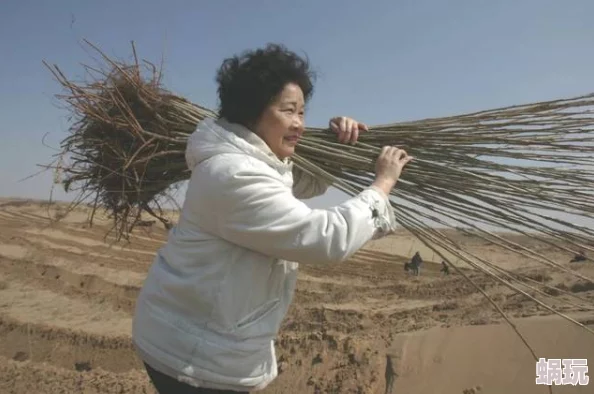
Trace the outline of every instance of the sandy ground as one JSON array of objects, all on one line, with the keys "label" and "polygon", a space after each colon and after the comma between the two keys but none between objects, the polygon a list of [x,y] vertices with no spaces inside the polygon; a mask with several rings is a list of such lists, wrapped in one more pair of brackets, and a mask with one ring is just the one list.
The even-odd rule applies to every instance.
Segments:
[{"label": "sandy ground", "polygon": [[[527,393],[546,393],[548,388],[535,385],[535,361],[514,332],[478,291],[457,274],[441,276],[438,257],[408,234],[402,234],[371,243],[345,264],[330,266],[303,263],[294,303],[284,323],[277,344],[281,375],[264,393]],[[161,226],[138,230],[130,243],[111,244],[104,238],[109,224],[101,221],[91,229],[85,223],[88,212],[78,209],[56,224],[48,221],[48,207],[40,202],[0,199],[0,393],[154,393],[129,340],[134,302],[154,253],[167,237]],[[465,271],[500,304],[541,358],[585,358],[594,363],[594,336],[474,271]],[[546,269],[479,239],[458,235],[457,240],[467,249],[485,256],[502,267],[516,270],[594,303],[594,286],[562,272]],[[426,262],[419,278],[404,273],[403,264],[418,249]],[[594,313],[563,305],[564,312],[594,330]],[[588,387],[554,386],[554,393],[592,393],[593,381]],[[568,266],[569,255],[552,251],[541,245],[541,251]],[[594,263],[572,266],[588,277],[594,277]],[[562,301],[580,302],[566,295],[554,293],[550,301],[560,305]],[[520,243],[535,245],[519,238]]]}]

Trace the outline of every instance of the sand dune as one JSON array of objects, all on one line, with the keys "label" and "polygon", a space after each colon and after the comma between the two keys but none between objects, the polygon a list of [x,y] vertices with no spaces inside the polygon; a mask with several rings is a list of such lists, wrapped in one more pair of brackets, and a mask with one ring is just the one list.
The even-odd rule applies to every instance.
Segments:
[{"label": "sand dune", "polygon": [[[277,341],[280,377],[262,393],[386,393],[386,387],[393,376],[392,394],[411,393],[546,393],[548,388],[535,385],[535,364],[529,352],[478,291],[459,275],[441,276],[438,258],[409,234],[402,232],[393,237],[371,243],[346,263],[333,266],[302,263],[295,298]],[[128,243],[113,243],[113,238],[106,237],[110,224],[100,216],[96,226],[89,228],[85,222],[89,212],[80,207],[56,223],[47,219],[51,208],[42,202],[3,199],[0,203],[0,393],[154,393],[130,341],[130,325],[136,298],[154,254],[166,239],[166,230],[159,225],[137,231]],[[496,299],[542,357],[594,359],[594,336],[549,312],[467,267],[461,265],[480,287]],[[515,269],[593,303],[594,287],[560,272],[551,271],[477,238],[453,234],[464,247],[510,269]],[[549,300],[590,327],[594,327],[594,312],[581,312],[571,305],[562,306],[562,301],[580,302],[560,293],[555,293]],[[403,265],[418,249],[426,262],[419,278],[404,273]],[[555,387],[554,393],[590,393],[593,382],[589,387]],[[557,261],[565,263],[569,255],[542,248]],[[594,276],[594,264],[576,267],[583,275]],[[61,205],[56,213],[65,213],[65,207]],[[387,369],[389,358],[394,369]]]}]

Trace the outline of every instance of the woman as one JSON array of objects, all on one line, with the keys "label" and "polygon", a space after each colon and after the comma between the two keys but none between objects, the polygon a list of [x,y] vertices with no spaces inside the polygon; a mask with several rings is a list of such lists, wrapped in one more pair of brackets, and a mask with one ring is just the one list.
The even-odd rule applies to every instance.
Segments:
[{"label": "woman", "polygon": [[[297,278],[298,263],[310,264],[336,263],[344,261],[372,239],[387,235],[394,230],[395,221],[387,196],[395,185],[403,168],[411,159],[403,150],[385,146],[376,162],[376,179],[368,188],[355,197],[330,209],[311,209],[300,200],[322,194],[328,186],[295,168],[289,159],[304,132],[304,110],[313,90],[312,75],[307,62],[281,46],[269,45],[265,48],[224,60],[217,77],[221,118],[202,121],[188,140],[186,159],[192,174],[178,225],[171,230],[167,243],[158,253],[138,298],[133,327],[133,340],[159,393],[229,393],[255,391],[265,388],[277,375],[274,341],[292,298]],[[341,143],[354,143],[367,126],[345,117],[336,117],[329,122]]]}]

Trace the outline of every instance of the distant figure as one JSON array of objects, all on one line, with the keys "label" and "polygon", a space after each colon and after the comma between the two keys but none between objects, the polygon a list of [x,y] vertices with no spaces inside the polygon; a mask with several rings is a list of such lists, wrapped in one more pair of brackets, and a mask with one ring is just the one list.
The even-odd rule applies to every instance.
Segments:
[{"label": "distant figure", "polygon": [[585,255],[584,251],[580,251],[579,253],[574,256],[574,258],[569,262],[571,263],[578,262],[582,262],[587,260],[587,259]]},{"label": "distant figure", "polygon": [[408,272],[410,270],[412,270],[415,276],[419,276],[420,272],[420,267],[423,261],[418,251],[417,251],[413,257],[410,263],[405,263],[404,269]]},{"label": "distant figure", "polygon": [[444,275],[449,275],[449,267],[446,263],[445,261],[441,261],[442,267],[440,271],[444,273]]},{"label": "distant figure", "polygon": [[395,364],[392,358],[393,356],[388,354],[386,355],[385,384],[385,394],[393,394],[393,388],[395,380],[398,377],[394,363]]}]

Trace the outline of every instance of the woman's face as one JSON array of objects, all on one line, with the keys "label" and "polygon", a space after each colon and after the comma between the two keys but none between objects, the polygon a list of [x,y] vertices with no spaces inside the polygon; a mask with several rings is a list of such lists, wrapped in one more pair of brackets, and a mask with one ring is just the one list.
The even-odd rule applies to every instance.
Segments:
[{"label": "woman's face", "polygon": [[265,109],[260,118],[252,129],[258,136],[264,140],[274,154],[281,160],[291,156],[294,152],[296,146],[304,131],[304,110],[305,104],[302,89],[296,84],[289,82],[269,106]]}]

